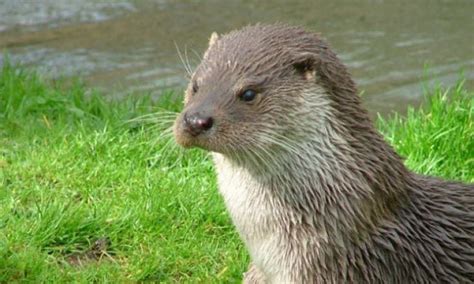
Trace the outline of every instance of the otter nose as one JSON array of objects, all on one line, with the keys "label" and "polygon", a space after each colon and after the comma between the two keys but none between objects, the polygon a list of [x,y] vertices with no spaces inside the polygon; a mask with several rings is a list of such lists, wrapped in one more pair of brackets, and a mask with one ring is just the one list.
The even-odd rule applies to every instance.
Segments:
[{"label": "otter nose", "polygon": [[184,117],[184,122],[189,133],[194,136],[197,136],[203,132],[210,129],[213,125],[213,118],[209,116],[205,116],[201,115],[198,113],[194,114],[190,114],[192,115],[185,114]]}]

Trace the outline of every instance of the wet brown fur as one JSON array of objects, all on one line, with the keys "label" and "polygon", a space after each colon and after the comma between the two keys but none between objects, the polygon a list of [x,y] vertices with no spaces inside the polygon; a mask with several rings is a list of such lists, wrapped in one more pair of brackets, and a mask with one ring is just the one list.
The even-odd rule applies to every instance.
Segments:
[{"label": "wet brown fur", "polygon": [[[175,122],[175,136],[180,145],[201,147],[213,152],[219,180],[219,187],[238,231],[247,245],[253,262],[244,280],[249,283],[280,282],[310,283],[471,283],[474,278],[474,186],[415,174],[406,169],[401,159],[374,127],[357,94],[356,87],[345,67],[319,36],[299,28],[280,25],[255,25],[218,37],[214,35],[201,63],[197,68],[187,91],[184,111],[212,115],[216,123],[210,131],[194,138],[186,132],[181,115]],[[248,87],[259,92],[257,99],[250,103],[241,102],[237,96]]]}]

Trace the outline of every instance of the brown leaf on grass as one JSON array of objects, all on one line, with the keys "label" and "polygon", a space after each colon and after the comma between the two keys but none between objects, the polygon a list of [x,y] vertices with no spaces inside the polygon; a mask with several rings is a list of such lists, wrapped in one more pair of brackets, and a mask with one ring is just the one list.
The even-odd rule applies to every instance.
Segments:
[{"label": "brown leaf on grass", "polygon": [[107,250],[110,250],[111,241],[108,237],[104,237],[98,239],[92,244],[90,248],[85,251],[72,254],[67,257],[66,260],[69,264],[78,266],[79,265],[83,265],[87,263],[100,261],[104,259],[112,259],[111,253]]}]

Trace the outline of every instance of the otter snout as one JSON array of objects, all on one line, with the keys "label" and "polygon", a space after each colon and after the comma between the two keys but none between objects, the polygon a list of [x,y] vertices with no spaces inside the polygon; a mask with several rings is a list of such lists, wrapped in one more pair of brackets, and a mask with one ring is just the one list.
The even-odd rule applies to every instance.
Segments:
[{"label": "otter snout", "polygon": [[214,116],[208,111],[202,110],[190,109],[182,112],[175,122],[174,129],[175,138],[177,143],[186,148],[196,146],[203,148],[207,148],[208,141],[211,134],[210,133],[212,129],[216,127],[216,121]]},{"label": "otter snout", "polygon": [[193,114],[185,113],[183,119],[185,130],[186,131],[190,134],[195,137],[208,130],[212,128],[213,124],[214,121],[212,117],[198,112],[196,113],[191,113]]}]

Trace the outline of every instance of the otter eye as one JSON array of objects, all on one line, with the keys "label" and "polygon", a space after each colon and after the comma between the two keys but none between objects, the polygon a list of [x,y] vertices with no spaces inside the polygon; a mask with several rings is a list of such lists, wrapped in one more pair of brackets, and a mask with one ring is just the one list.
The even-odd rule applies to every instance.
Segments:
[{"label": "otter eye", "polygon": [[255,91],[251,89],[248,89],[241,93],[240,98],[242,100],[248,102],[254,100],[256,96],[256,92]]}]

